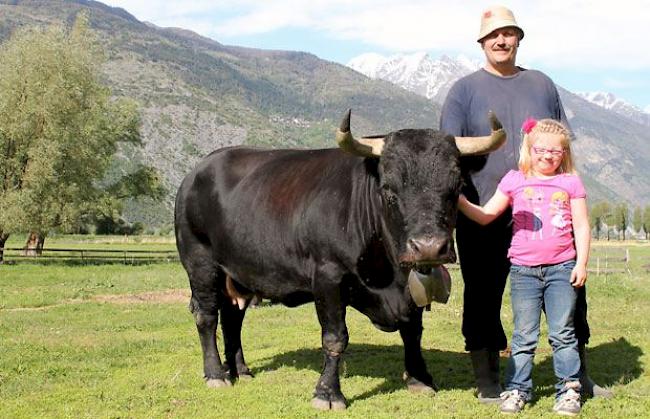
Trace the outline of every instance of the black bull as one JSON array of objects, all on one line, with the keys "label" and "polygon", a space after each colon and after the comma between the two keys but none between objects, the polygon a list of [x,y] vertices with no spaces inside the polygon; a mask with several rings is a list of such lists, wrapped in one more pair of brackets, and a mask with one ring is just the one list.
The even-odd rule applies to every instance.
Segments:
[{"label": "black bull", "polygon": [[[346,402],[340,388],[338,372],[341,357],[347,346],[346,307],[351,306],[366,315],[379,328],[385,331],[399,331],[404,344],[406,385],[415,390],[433,391],[433,382],[421,354],[422,310],[413,303],[407,284],[408,271],[414,267],[435,266],[455,260],[452,236],[461,181],[459,159],[462,154],[486,154],[505,140],[497,120],[493,119],[493,136],[474,139],[455,138],[430,129],[414,129],[395,131],[382,138],[356,140],[349,134],[349,111],[337,136],[340,148],[316,150],[266,150],[238,147],[217,150],[204,159],[182,182],[176,199],[175,228],[178,249],[182,263],[188,274],[192,293],[190,308],[194,315],[203,352],[204,374],[209,386],[230,385],[231,379],[251,375],[241,348],[241,328],[247,304],[254,294],[293,306],[313,301],[322,330],[322,345],[325,359],[324,368],[315,389],[313,403],[316,408],[332,409],[345,408]],[[222,364],[216,344],[216,330],[220,314],[226,362]],[[492,140],[489,146],[476,149],[481,140]]]}]

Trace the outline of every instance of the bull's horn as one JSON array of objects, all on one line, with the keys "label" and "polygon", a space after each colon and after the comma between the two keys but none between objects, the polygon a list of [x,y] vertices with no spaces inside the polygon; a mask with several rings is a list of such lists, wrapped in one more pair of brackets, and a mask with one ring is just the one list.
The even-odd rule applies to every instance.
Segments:
[{"label": "bull's horn", "polygon": [[340,148],[346,152],[365,157],[379,157],[382,152],[384,144],[384,137],[378,137],[355,139],[350,132],[350,123],[351,109],[348,109],[345,114],[336,135],[336,140]]},{"label": "bull's horn", "polygon": [[456,145],[462,155],[478,155],[487,154],[501,147],[506,142],[506,134],[500,122],[492,111],[489,111],[488,116],[490,121],[492,132],[490,136],[474,137],[455,137]]}]

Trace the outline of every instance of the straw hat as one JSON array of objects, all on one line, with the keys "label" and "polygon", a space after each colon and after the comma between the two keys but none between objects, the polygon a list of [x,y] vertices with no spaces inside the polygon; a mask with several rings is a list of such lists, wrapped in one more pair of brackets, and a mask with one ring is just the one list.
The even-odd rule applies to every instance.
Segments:
[{"label": "straw hat", "polygon": [[482,12],[480,32],[477,42],[479,42],[488,35],[495,30],[506,27],[515,27],[520,33],[520,41],[524,36],[524,31],[517,24],[514,15],[512,11],[502,6],[493,6]]}]

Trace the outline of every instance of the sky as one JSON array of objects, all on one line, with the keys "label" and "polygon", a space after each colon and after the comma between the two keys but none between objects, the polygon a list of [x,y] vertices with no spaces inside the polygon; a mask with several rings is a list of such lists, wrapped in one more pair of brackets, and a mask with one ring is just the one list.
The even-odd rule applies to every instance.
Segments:
[{"label": "sky", "polygon": [[[476,0],[180,0],[101,0],[106,4],[123,8],[140,20],[150,22],[161,27],[178,27],[188,29],[226,45],[309,52],[323,59],[344,64],[360,54],[372,52],[386,56],[426,51],[433,59],[445,54],[451,57],[463,55],[471,59],[483,61],[484,55],[476,41],[482,12],[496,2]],[[512,0],[501,4],[513,10],[518,24],[526,31],[518,53],[518,65],[544,71],[559,85],[573,92],[608,92],[650,113],[650,54],[646,45],[650,34],[650,7],[647,0]]]}]

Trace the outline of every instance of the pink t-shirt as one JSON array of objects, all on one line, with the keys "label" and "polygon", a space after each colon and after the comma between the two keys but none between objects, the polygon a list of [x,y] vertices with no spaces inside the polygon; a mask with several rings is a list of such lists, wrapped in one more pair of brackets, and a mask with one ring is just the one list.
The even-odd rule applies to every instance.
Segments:
[{"label": "pink t-shirt", "polygon": [[520,171],[512,170],[506,174],[498,185],[498,189],[510,198],[513,214],[513,236],[508,256],[513,264],[529,266],[560,263],[575,258],[576,254],[572,232],[571,199],[585,198],[586,194],[583,184],[578,176],[570,174],[561,174],[550,179],[528,178]]}]

